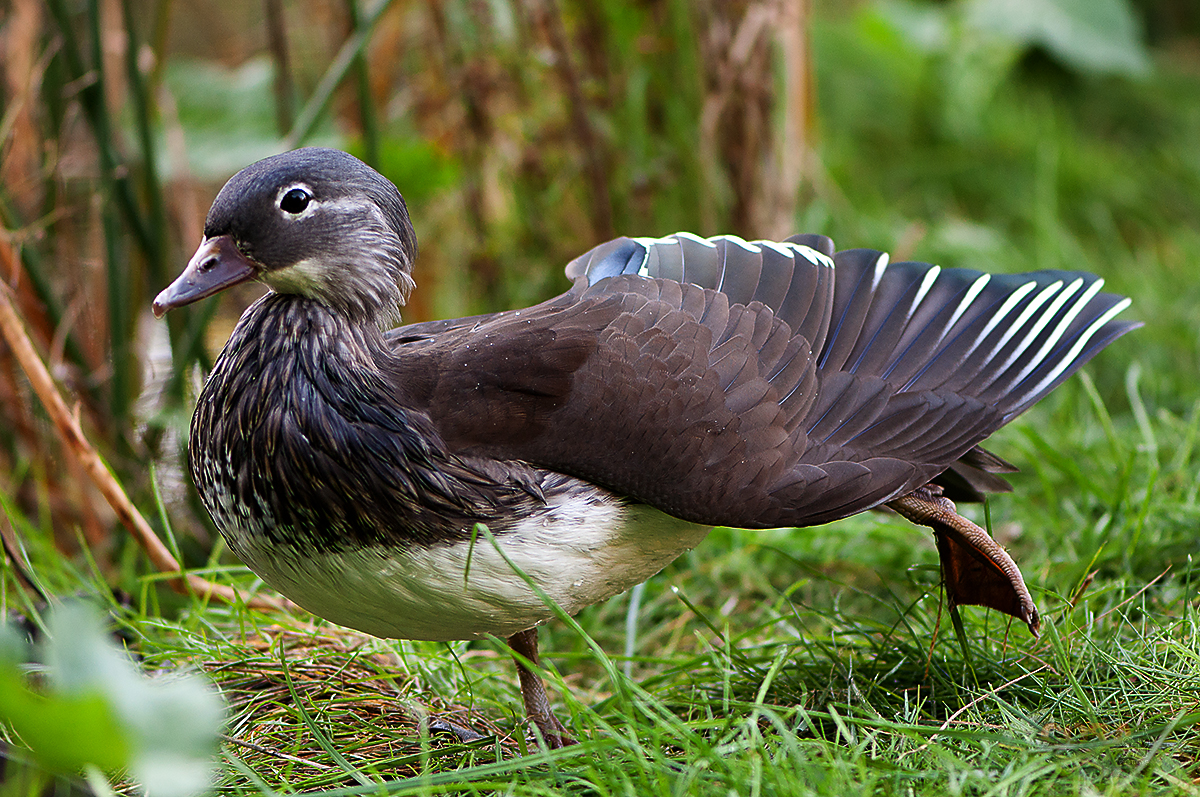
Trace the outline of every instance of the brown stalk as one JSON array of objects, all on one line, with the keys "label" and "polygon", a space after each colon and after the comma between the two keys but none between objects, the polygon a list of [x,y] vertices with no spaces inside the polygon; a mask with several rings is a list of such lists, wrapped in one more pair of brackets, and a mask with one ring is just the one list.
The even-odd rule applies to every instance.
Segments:
[{"label": "brown stalk", "polygon": [[[158,571],[175,575],[168,582],[177,592],[186,593],[189,588],[205,597],[214,597],[230,603],[242,601],[249,607],[264,609],[285,609],[287,604],[279,600],[261,596],[249,597],[230,587],[213,583],[195,574],[183,574],[179,564],[130,500],[124,490],[82,431],[77,413],[72,413],[56,387],[43,361],[36,351],[10,298],[10,288],[0,284],[0,330],[54,424],[65,449],[77,462],[106,500],[121,522],[145,551]],[[16,255],[8,241],[0,237],[0,259],[10,273],[15,271]]]},{"label": "brown stalk", "polygon": [[571,125],[584,159],[586,175],[591,188],[593,231],[598,241],[608,240],[615,236],[612,212],[612,201],[609,190],[607,175],[611,170],[605,162],[606,151],[588,116],[588,108],[580,76],[574,65],[560,6],[557,0],[544,0],[540,7],[549,43],[555,54],[555,63],[561,80],[566,88]]},{"label": "brown stalk", "polygon": [[[762,78],[771,71],[766,66],[768,38],[777,21],[771,2],[751,3],[736,21],[732,15],[736,10],[731,6],[715,6],[701,54],[708,65],[707,89],[701,112],[699,136],[702,160],[708,170],[705,178],[715,186],[720,182],[719,169],[725,168],[733,194],[732,232],[756,238],[766,223],[762,220],[764,131],[773,97],[772,86]],[[715,221],[711,216],[711,208],[706,208],[702,226],[711,227]]]},{"label": "brown stalk", "polygon": [[267,23],[268,43],[274,62],[275,72],[273,88],[275,96],[277,126],[280,136],[285,136],[291,129],[295,121],[294,102],[294,95],[285,16],[281,0],[266,0],[265,5]]},{"label": "brown stalk", "polygon": [[778,18],[774,27],[775,36],[782,53],[784,84],[780,99],[783,104],[783,125],[776,131],[772,155],[776,168],[767,170],[765,191],[768,201],[763,233],[776,240],[793,233],[799,192],[809,145],[808,137],[811,102],[811,73],[807,34],[808,0],[784,0],[778,6]]},{"label": "brown stalk", "polygon": [[41,146],[35,114],[42,75],[47,59],[39,54],[42,30],[43,3],[39,0],[15,0],[6,14],[3,38],[0,42],[5,54],[1,69],[7,104],[0,119],[0,141],[4,142],[0,167],[0,173],[9,196],[25,217],[36,216],[42,200],[40,172]]}]

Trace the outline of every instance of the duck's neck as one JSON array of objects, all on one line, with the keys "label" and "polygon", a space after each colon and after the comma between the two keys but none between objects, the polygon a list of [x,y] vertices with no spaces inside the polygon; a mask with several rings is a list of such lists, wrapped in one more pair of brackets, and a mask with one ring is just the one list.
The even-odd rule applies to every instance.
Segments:
[{"label": "duck's neck", "polygon": [[322,549],[383,544],[434,543],[470,531],[471,519],[455,475],[459,467],[424,414],[405,408],[400,386],[389,383],[385,370],[390,354],[377,327],[354,323],[319,303],[299,297],[271,294],[246,311],[218,359],[197,403],[190,446],[193,477],[214,520],[228,538],[256,534],[280,542]]},{"label": "duck's neck", "polygon": [[[355,321],[318,301],[295,295],[271,293],[259,300],[243,314],[214,367],[210,382],[220,378],[244,379],[255,374],[223,374],[221,368],[236,365],[239,371],[252,365],[261,379],[279,385],[289,385],[298,391],[312,390],[324,404],[350,420],[358,420],[359,412],[389,411],[407,427],[407,414],[399,392],[404,386],[391,384],[384,373],[387,364],[394,356],[387,347],[382,332],[370,321]],[[303,392],[290,394],[285,391],[276,401],[291,402],[306,398]],[[291,408],[299,412],[310,411],[317,405],[300,404]],[[236,382],[222,386],[226,390],[237,390]]]}]

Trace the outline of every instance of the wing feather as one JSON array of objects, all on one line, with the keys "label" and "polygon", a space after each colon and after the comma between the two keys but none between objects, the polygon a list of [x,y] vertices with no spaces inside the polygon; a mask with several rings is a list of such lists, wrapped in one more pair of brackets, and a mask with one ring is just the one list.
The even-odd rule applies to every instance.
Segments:
[{"label": "wing feather", "polygon": [[531,463],[596,482],[621,494],[695,522],[750,527],[818,524],[866,509],[940,478],[964,496],[1007,486],[998,475],[1013,468],[979,447],[981,441],[1062,381],[1108,343],[1137,325],[1114,320],[1129,301],[1103,292],[1099,278],[1069,271],[998,276],[919,263],[891,263],[885,254],[867,249],[836,252],[823,236],[795,236],[784,242],[748,242],[730,235],[705,240],[683,233],[663,239],[616,239],[576,259],[566,269],[575,284],[566,294],[526,310],[403,327],[388,334],[396,356],[394,379],[456,452]]}]

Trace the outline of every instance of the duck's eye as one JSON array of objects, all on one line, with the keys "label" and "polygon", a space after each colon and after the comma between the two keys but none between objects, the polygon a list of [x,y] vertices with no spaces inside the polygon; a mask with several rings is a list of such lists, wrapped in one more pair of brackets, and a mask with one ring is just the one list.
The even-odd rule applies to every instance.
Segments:
[{"label": "duck's eye", "polygon": [[302,213],[308,206],[313,197],[308,191],[300,188],[293,188],[286,192],[280,201],[279,205],[282,210],[293,215]]}]

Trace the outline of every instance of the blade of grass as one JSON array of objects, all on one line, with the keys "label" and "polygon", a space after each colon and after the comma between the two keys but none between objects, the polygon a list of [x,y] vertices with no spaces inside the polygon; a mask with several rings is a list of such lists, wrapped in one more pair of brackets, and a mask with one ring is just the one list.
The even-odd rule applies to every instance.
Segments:
[{"label": "blade of grass", "polygon": [[330,102],[334,91],[342,81],[369,42],[372,31],[382,15],[391,5],[394,0],[378,0],[368,7],[359,24],[347,39],[323,75],[312,95],[300,110],[296,121],[284,142],[286,149],[295,148],[307,140]]},{"label": "blade of grass", "polygon": [[[355,78],[356,92],[363,146],[364,161],[376,169],[380,168],[380,140],[375,103],[372,94],[369,67],[362,47],[354,56],[352,66]],[[345,0],[345,6],[351,29],[356,31],[362,23],[358,0]]]},{"label": "blade of grass", "polygon": [[87,21],[94,62],[86,65],[65,0],[46,0],[62,40],[62,54],[66,64],[69,82],[76,86],[81,107],[92,131],[104,177],[108,188],[141,251],[152,263],[160,260],[155,238],[142,214],[130,182],[129,171],[116,150],[112,128],[104,93],[105,82],[101,56],[102,46],[98,0],[87,0]]},{"label": "blade of grass", "polygon": [[305,727],[319,746],[328,754],[343,771],[363,786],[374,788],[379,784],[367,777],[344,757],[321,728],[316,723],[297,690],[286,660],[286,649],[281,640],[279,646],[280,669],[283,674],[288,691]]}]

